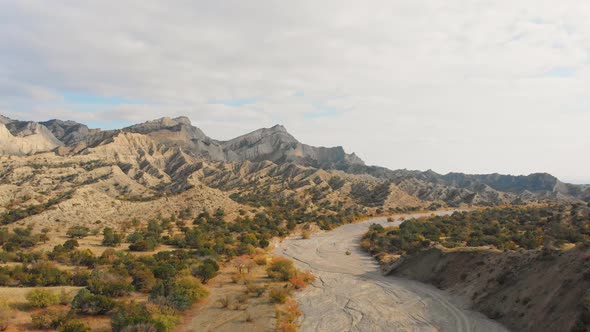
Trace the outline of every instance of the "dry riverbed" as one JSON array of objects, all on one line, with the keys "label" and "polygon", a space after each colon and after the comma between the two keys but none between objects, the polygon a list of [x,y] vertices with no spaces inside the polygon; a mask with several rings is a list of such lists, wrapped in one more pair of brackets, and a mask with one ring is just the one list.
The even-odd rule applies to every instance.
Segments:
[{"label": "dry riverbed", "polygon": [[[309,239],[292,238],[284,241],[276,247],[275,254],[293,259],[299,269],[311,271],[317,278],[316,282],[296,296],[303,314],[301,321],[301,331],[451,331],[456,332],[479,331],[507,331],[504,327],[479,313],[469,311],[458,300],[431,286],[405,279],[383,276],[376,261],[361,249],[359,243],[362,236],[374,222],[389,226],[401,223],[402,218],[409,218],[430,215],[430,213],[398,216],[395,223],[388,223],[385,218],[378,218],[354,224],[345,225],[331,231],[314,235]],[[440,211],[435,214],[449,214],[453,211]]]}]

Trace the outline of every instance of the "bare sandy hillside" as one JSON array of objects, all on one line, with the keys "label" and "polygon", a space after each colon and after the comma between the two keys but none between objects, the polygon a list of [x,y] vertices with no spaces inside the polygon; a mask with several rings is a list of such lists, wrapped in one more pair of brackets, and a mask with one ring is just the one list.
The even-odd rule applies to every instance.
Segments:
[{"label": "bare sandy hillside", "polygon": [[538,250],[501,252],[496,250],[476,249],[448,250],[438,247],[409,257],[393,271],[394,275],[430,283],[459,296],[479,310],[491,317],[498,320],[515,331],[576,331],[576,326],[580,321],[587,290],[590,286],[590,264],[587,258],[590,251],[586,248],[579,247],[565,251],[542,251]]}]

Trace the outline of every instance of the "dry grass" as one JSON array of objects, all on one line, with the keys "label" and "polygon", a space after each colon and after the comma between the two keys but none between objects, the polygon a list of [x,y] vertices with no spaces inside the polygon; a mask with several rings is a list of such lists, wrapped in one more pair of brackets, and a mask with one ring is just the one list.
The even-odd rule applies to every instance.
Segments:
[{"label": "dry grass", "polygon": [[275,330],[276,326],[274,315],[275,310],[274,305],[269,302],[267,297],[258,296],[259,291],[261,296],[267,288],[279,284],[273,283],[268,285],[265,269],[255,264],[249,275],[237,273],[234,264],[230,263],[221,267],[219,275],[211,280],[207,286],[211,292],[209,300],[187,313],[183,323],[178,326],[177,331],[218,331],[225,332],[245,330],[250,331],[266,331]]},{"label": "dry grass", "polygon": [[[6,326],[5,331],[21,331],[32,330],[31,319],[31,314],[37,310],[30,311],[31,309],[27,303],[26,295],[32,290],[38,288],[34,287],[0,287],[0,326]],[[76,293],[81,287],[62,286],[60,287],[42,287],[56,294],[61,294],[62,291],[66,293]],[[60,305],[59,305],[56,307],[65,307]]]},{"label": "dry grass", "polygon": [[297,331],[299,326],[297,322],[302,313],[298,306],[297,302],[293,299],[289,299],[282,305],[277,305],[275,314],[277,322],[277,330],[282,332],[286,332]]}]

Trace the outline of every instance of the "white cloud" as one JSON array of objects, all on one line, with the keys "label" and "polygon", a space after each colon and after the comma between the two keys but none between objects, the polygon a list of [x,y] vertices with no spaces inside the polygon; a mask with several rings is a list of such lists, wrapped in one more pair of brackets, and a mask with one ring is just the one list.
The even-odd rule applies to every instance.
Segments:
[{"label": "white cloud", "polygon": [[[527,173],[546,170],[564,178],[590,178],[586,165],[590,164],[589,97],[590,3],[583,1],[429,1],[217,1],[148,2],[144,1],[37,1],[0,2],[0,109],[8,110],[11,116],[40,119],[65,116],[85,121],[100,122],[101,118],[124,123],[143,121],[155,117],[187,114],[211,136],[223,139],[280,121],[303,142],[318,145],[342,145],[372,163],[386,166],[447,171]],[[141,102],[124,105],[98,105],[92,109],[60,97],[71,90],[97,96],[116,96]],[[257,98],[257,102],[236,107],[208,103],[213,100]],[[315,111],[323,116],[308,116]]]}]

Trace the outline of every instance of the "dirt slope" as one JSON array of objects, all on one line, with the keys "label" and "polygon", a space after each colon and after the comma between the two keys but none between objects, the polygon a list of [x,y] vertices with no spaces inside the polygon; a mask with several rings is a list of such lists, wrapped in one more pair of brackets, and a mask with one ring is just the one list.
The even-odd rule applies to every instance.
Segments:
[{"label": "dirt slope", "polygon": [[463,298],[472,303],[475,308],[498,320],[515,331],[572,331],[576,325],[581,322],[584,295],[590,286],[590,263],[586,260],[589,249],[577,248],[566,251],[544,251],[540,250],[520,251],[464,250],[450,251],[439,248],[433,248],[408,258],[395,270],[393,274],[433,284]]}]

